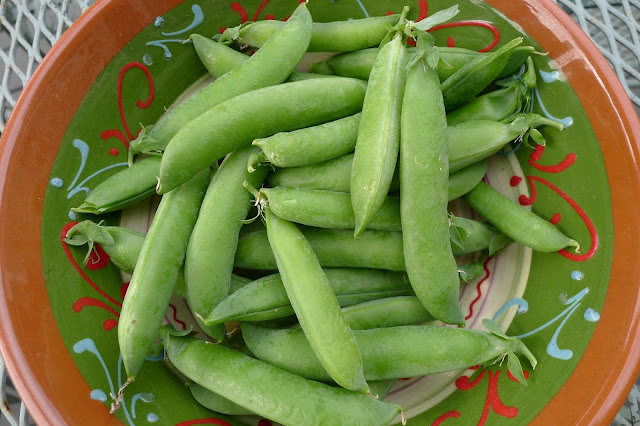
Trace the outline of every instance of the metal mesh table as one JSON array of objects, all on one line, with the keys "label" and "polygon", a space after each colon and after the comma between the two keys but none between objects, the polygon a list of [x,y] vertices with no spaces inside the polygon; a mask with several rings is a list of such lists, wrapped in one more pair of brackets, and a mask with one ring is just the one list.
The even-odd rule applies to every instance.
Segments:
[{"label": "metal mesh table", "polygon": [[[95,0],[0,0],[0,134],[16,103],[18,97],[35,69],[61,35]],[[640,0],[555,0],[581,27],[593,41],[614,69],[636,108],[640,113]],[[33,423],[12,384],[0,357],[0,395],[4,403],[0,405],[0,426],[29,425]],[[640,425],[640,378],[614,420],[613,425]]]}]

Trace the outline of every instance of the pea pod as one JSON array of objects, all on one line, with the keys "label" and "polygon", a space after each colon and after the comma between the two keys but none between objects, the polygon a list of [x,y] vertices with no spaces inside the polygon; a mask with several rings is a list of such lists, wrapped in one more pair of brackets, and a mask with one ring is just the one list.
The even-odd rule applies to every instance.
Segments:
[{"label": "pea pod", "polygon": [[352,330],[360,330],[390,327],[408,325],[416,325],[434,321],[435,319],[425,308],[420,300],[415,295],[409,296],[399,296],[373,300],[349,306],[343,308],[343,312]]},{"label": "pea pod", "polygon": [[197,55],[205,67],[214,78],[218,78],[243,64],[250,59],[250,57],[223,44],[217,42],[210,38],[197,34],[191,34],[190,37]]},{"label": "pea pod", "polygon": [[[354,334],[363,355],[365,376],[369,380],[380,380],[421,376],[463,369],[504,357],[508,353],[523,354],[534,368],[537,362],[534,356],[518,338],[502,336],[469,329],[442,327],[435,325],[416,325],[365,330],[354,330]],[[244,338],[250,350],[259,359],[272,365],[313,380],[329,382],[331,379],[314,356],[302,330],[292,329],[269,329],[248,323],[242,323],[242,329]]]},{"label": "pea pod", "polygon": [[424,306],[435,318],[448,324],[464,326],[465,320],[459,302],[459,280],[450,240],[447,206],[448,198],[447,184],[449,169],[446,116],[437,74],[422,57],[409,70],[403,99],[401,121],[400,180],[400,211],[405,265],[413,289]]},{"label": "pea pod", "polygon": [[579,250],[579,243],[563,234],[558,228],[500,193],[484,182],[480,184],[466,195],[465,199],[471,206],[475,210],[497,228],[516,241],[535,250],[545,252],[554,252],[567,247],[574,247]]},{"label": "pea pod", "polygon": [[[374,62],[379,52],[379,48],[371,48],[350,52],[340,53],[323,61],[312,63],[309,68],[312,73],[323,73],[368,80]],[[437,47],[442,61],[436,68],[440,81],[443,82],[466,64],[475,58],[484,54],[482,53],[467,49],[455,47]],[[507,63],[497,78],[505,77],[517,71],[525,61],[534,48],[529,46],[518,46],[514,50]],[[406,51],[411,54],[416,53],[416,48],[410,47]]]},{"label": "pea pod", "polygon": [[210,183],[188,245],[185,262],[184,274],[189,305],[203,331],[219,341],[223,339],[225,334],[224,327],[206,326],[200,318],[207,315],[223,300],[229,295],[229,285],[232,274],[234,257],[240,228],[250,209],[251,196],[242,185],[246,179],[253,185],[260,186],[267,172],[266,168],[260,168],[254,174],[249,174],[246,169],[248,158],[259,150],[258,148],[248,147],[228,155],[222,163]]},{"label": "pea pod", "polygon": [[[207,318],[206,322],[212,324],[233,320],[256,321],[285,317],[294,314],[279,274],[274,274],[256,280],[236,292],[231,294],[216,307]],[[325,268],[324,272],[330,284],[338,299],[340,306],[348,306],[372,299],[411,294],[410,285],[405,274],[401,273],[381,270],[355,269],[344,268],[336,269]]]},{"label": "pea pod", "polygon": [[309,341],[314,353],[336,383],[347,389],[363,393],[370,393],[362,371],[362,359],[351,330],[345,320],[332,288],[318,261],[309,243],[295,225],[277,217],[266,206],[265,213],[268,238],[288,297],[300,324]]},{"label": "pea pod", "polygon": [[[344,21],[337,21],[324,23],[313,22],[311,40],[308,47],[308,52],[339,52],[354,51],[374,46],[379,45],[387,33],[389,25],[395,25],[398,21],[398,15],[391,15]],[[227,29],[221,38],[225,40],[232,39],[243,45],[261,48],[268,38],[283,26],[285,22],[274,20],[256,21],[248,25]]]},{"label": "pea pod", "polygon": [[[401,232],[389,231],[369,230],[362,233],[360,239],[354,239],[351,230],[326,229],[309,227],[301,227],[303,234],[308,241],[323,267],[338,267],[384,269],[394,271],[405,271],[405,266],[402,245],[402,236]],[[266,232],[260,231],[248,235],[239,240],[235,258],[235,266],[240,268],[266,270],[277,270],[276,263],[268,243]],[[455,237],[458,243],[452,245],[453,255],[461,255],[489,248],[491,242],[500,239],[501,233],[493,230],[480,222],[469,219],[464,219],[465,223],[470,225],[462,227],[462,231],[458,232],[456,227]]]},{"label": "pea pod", "polygon": [[[277,169],[268,176],[266,182],[271,186],[276,186],[302,188],[340,192],[348,192],[350,188],[350,178],[353,155],[347,155],[335,159],[313,165],[291,168]],[[449,175],[449,201],[454,200],[470,190],[480,181],[486,172],[487,162],[481,160]],[[390,186],[389,193],[399,192],[399,180],[396,170]]]},{"label": "pea pod", "polygon": [[252,156],[249,161],[248,168],[250,172],[259,164],[268,162],[277,167],[293,167],[323,162],[353,152],[356,142],[360,118],[360,114],[354,115],[319,125],[289,132],[278,133],[269,137],[254,140],[252,144],[260,148],[261,152]]},{"label": "pea pod", "polygon": [[[405,81],[406,51],[403,41],[403,33],[397,30],[392,39],[381,47],[372,69],[364,101],[351,173],[351,182],[350,189],[352,205],[355,216],[355,224],[354,237],[358,237],[367,226],[371,218],[381,206],[388,192],[394,172],[398,154],[400,133],[400,109]],[[399,22],[403,22],[409,7],[405,8]]]},{"label": "pea pod", "polygon": [[300,425],[307,424],[357,425],[355,424],[387,426],[402,408],[397,405],[376,400],[368,396],[347,390],[304,379],[220,345],[215,345],[187,336],[178,336],[169,328],[164,328],[161,333],[167,356],[174,367],[183,374],[200,385],[261,416],[282,424]]},{"label": "pea pod", "polygon": [[531,91],[536,85],[536,74],[532,59],[527,58],[528,69],[520,78],[510,82],[509,85],[501,89],[493,91],[477,97],[470,102],[452,111],[447,114],[447,125],[450,126],[476,120],[486,120],[501,121],[518,112],[524,111],[528,106],[531,101],[530,96]]},{"label": "pea pod", "polygon": [[448,111],[452,110],[462,105],[478,94],[493,81],[495,80],[502,70],[516,47],[522,43],[523,39],[519,37],[509,42],[495,51],[477,58],[469,62],[441,84],[441,88],[445,107]]},{"label": "pea pod", "polygon": [[154,194],[161,158],[153,156],[137,162],[127,168],[121,170],[103,181],[92,190],[81,205],[71,210],[77,213],[87,213],[100,214],[122,209],[138,202]]},{"label": "pea pod", "polygon": [[195,223],[205,191],[210,179],[210,170],[205,170],[185,185],[162,198],[144,242],[122,305],[118,329],[118,340],[123,363],[129,381],[133,380],[138,372],[158,335],[170,298],[181,272],[188,241]]},{"label": "pea pod", "polygon": [[[155,152],[164,150],[168,143],[186,125],[215,106],[238,95],[264,87],[280,84],[291,74],[306,51],[311,35],[311,17],[305,4],[300,4],[286,24],[268,40],[260,51],[241,63],[235,51],[227,47],[211,44],[207,45],[216,56],[235,57],[223,66],[236,66],[217,78],[214,82],[202,89],[169,112],[141,137],[131,144],[129,154],[131,159],[137,152]],[[234,52],[225,52],[225,48]]]},{"label": "pea pod", "polygon": [[212,108],[181,129],[171,141],[163,154],[157,190],[159,194],[165,193],[185,182],[199,172],[227,154],[250,144],[254,139],[267,136],[282,131],[289,131],[333,120],[357,113],[361,109],[366,85],[359,80],[336,77],[329,79],[324,78],[300,81],[267,87],[237,96]]}]

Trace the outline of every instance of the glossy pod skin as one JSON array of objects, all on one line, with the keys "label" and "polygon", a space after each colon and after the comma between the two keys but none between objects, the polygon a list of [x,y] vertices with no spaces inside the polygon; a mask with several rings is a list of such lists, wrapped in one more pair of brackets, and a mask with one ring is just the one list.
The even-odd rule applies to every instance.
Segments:
[{"label": "glossy pod skin", "polygon": [[206,316],[223,300],[229,295],[229,287],[240,228],[250,209],[251,194],[242,186],[245,179],[255,186],[260,186],[268,170],[262,166],[252,174],[247,172],[246,165],[249,157],[260,150],[256,147],[248,147],[229,154],[222,163],[210,183],[203,201],[198,218],[190,238],[187,250],[184,269],[188,303],[198,323],[207,334],[219,341],[224,338],[225,331],[223,326],[214,327],[206,326],[201,319]]},{"label": "glossy pod skin", "polygon": [[579,250],[578,242],[566,236],[555,226],[506,197],[486,183],[482,182],[466,195],[465,199],[471,206],[475,210],[497,228],[514,240],[537,251],[548,252],[554,252],[569,247],[574,247]]},{"label": "glossy pod skin", "polygon": [[524,40],[521,38],[516,38],[495,51],[476,58],[465,65],[441,84],[442,93],[445,107],[447,111],[453,110],[462,105],[478,94],[493,81],[497,78],[507,63],[514,50]]},{"label": "glossy pod skin", "polygon": [[352,330],[360,330],[422,324],[436,320],[424,307],[421,301],[414,295],[407,296],[397,296],[373,300],[357,304],[342,308],[343,313],[349,324]]},{"label": "glossy pod skin", "polygon": [[376,400],[366,395],[308,380],[220,345],[211,344],[191,337],[183,337],[172,335],[172,330],[164,328],[162,336],[167,356],[175,368],[190,379],[204,387],[261,416],[284,425],[304,425],[308,424],[331,425],[387,426],[401,410],[400,406]]},{"label": "glossy pod skin", "polygon": [[[308,48],[308,52],[341,52],[354,51],[379,45],[389,30],[387,25],[395,25],[398,21],[399,15],[384,16],[324,23],[313,22],[311,40]],[[261,47],[270,36],[283,26],[285,22],[274,20],[264,20],[255,22],[243,27],[239,31],[239,36],[237,40],[240,44],[244,44],[254,47]]]},{"label": "glossy pod skin", "polygon": [[185,182],[200,171],[229,153],[249,145],[254,139],[271,135],[283,131],[289,131],[322,123],[355,114],[361,109],[366,85],[358,80],[339,77],[306,80],[267,87],[237,96],[211,109],[181,129],[171,141],[163,154],[157,190],[159,194],[165,193]]},{"label": "glossy pod skin", "polygon": [[246,55],[223,44],[217,42],[210,38],[197,34],[191,34],[190,37],[197,55],[204,66],[214,78],[218,78],[228,72],[238,67],[249,60],[250,56]]},{"label": "glossy pod skin", "polygon": [[[162,151],[176,134],[186,125],[215,106],[238,95],[264,87],[280,84],[291,74],[306,51],[311,35],[311,17],[305,5],[301,3],[286,24],[268,40],[260,51],[244,61],[228,46],[206,43],[207,53],[199,52],[199,56],[210,55],[232,57],[229,62],[215,63],[222,72],[221,66],[236,66],[227,72],[218,76],[214,82],[202,89],[173,109],[155,124],[147,134],[130,146],[130,155],[134,155],[138,152]],[[232,53],[224,50],[229,49]]]},{"label": "glossy pod skin", "polygon": [[157,337],[173,291],[181,272],[188,241],[196,221],[202,200],[210,180],[209,169],[201,172],[187,184],[163,197],[157,210],[148,233],[144,241],[140,254],[124,299],[118,325],[118,340],[123,362],[128,379],[133,380],[151,349],[153,343]]},{"label": "glossy pod skin", "polygon": [[71,210],[77,213],[88,213],[99,214],[119,210],[134,204],[154,194],[161,158],[153,156],[137,162],[130,166],[117,172],[100,183],[92,190],[81,205]]},{"label": "glossy pod skin", "polygon": [[[313,63],[309,68],[311,72],[328,73],[346,77],[368,80],[374,62],[379,50],[378,48],[370,48],[352,52],[341,53],[331,57],[324,61]],[[441,58],[452,68],[448,68],[440,63],[436,68],[440,81],[443,82],[470,61],[483,53],[467,49],[455,47],[437,47]],[[513,52],[503,69],[496,78],[502,78],[516,72],[535,48],[528,46],[518,46]],[[417,48],[409,47],[406,52],[410,54],[415,52]]]},{"label": "glossy pod skin", "polygon": [[406,51],[401,33],[397,33],[388,43],[381,47],[372,69],[364,101],[351,173],[350,193],[355,219],[354,237],[358,237],[366,227],[371,218],[381,206],[388,192],[395,168],[398,155],[400,134],[400,110],[406,75]]},{"label": "glossy pod skin", "polygon": [[[302,188],[340,192],[348,192],[350,188],[350,179],[353,156],[349,154],[326,162],[301,167],[278,169],[268,175],[266,182],[273,187],[277,186]],[[487,163],[483,159],[454,173],[450,173],[449,180],[449,201],[458,198],[473,188],[482,178],[486,172]],[[399,192],[399,178],[396,170],[390,186],[389,193]]]},{"label": "glossy pod skin", "polygon": [[[274,274],[256,280],[231,294],[216,307],[207,318],[205,322],[213,324],[233,320],[256,321],[286,317],[294,314],[279,274]],[[340,306],[347,306],[376,298],[382,298],[394,296],[411,294],[411,288],[405,273],[370,269],[359,269],[341,268],[337,269],[325,268],[324,272],[330,284],[338,299]]]},{"label": "glossy pod skin", "polygon": [[[463,369],[487,362],[509,352],[525,355],[533,366],[537,362],[523,343],[517,338],[505,338],[475,330],[444,327],[436,325],[415,325],[353,331],[363,356],[366,380],[382,380],[421,376]],[[243,336],[250,350],[258,359],[309,379],[327,382],[331,379],[314,356],[302,330],[296,329],[269,329],[248,323],[242,323]]]},{"label": "glossy pod skin", "polygon": [[[362,233],[359,239],[354,239],[351,230],[326,229],[310,227],[301,227],[302,232],[310,244],[323,267],[337,267],[384,269],[394,271],[405,271],[405,266],[401,233],[393,231],[368,230]],[[238,243],[235,260],[235,266],[246,269],[277,270],[276,262],[269,248],[266,232],[258,231],[241,238]],[[492,240],[501,235],[480,222],[470,220],[469,232],[461,235],[462,247],[454,244],[452,248],[454,255],[460,255],[482,250],[488,248]]]},{"label": "glossy pod skin", "polygon": [[420,59],[409,70],[403,99],[401,120],[400,179],[400,212],[406,270],[413,288],[423,305],[435,318],[448,324],[464,326],[465,320],[459,302],[459,280],[456,263],[452,252],[447,208],[448,198],[447,184],[449,171],[446,116],[437,72]]},{"label": "glossy pod skin", "polygon": [[278,133],[269,137],[255,140],[251,144],[260,147],[261,151],[250,159],[248,168],[251,172],[258,164],[268,162],[277,167],[294,167],[318,163],[342,156],[354,151],[360,119],[360,113],[351,116],[319,125],[289,132]]},{"label": "glossy pod skin", "polygon": [[287,296],[316,356],[335,382],[347,389],[367,394],[370,390],[363,376],[361,355],[354,337],[342,313],[334,292],[309,243],[297,227],[290,222],[280,219],[266,207],[265,214],[268,237]]}]

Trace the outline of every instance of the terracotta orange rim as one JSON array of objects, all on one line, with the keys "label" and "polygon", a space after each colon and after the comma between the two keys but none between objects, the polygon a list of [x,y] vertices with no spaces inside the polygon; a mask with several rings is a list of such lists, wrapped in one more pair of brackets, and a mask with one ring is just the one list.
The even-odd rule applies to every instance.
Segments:
[{"label": "terracotta orange rim", "polygon": [[[36,424],[120,424],[105,408],[99,409],[79,403],[90,392],[63,342],[52,314],[44,282],[40,250],[43,201],[50,170],[59,148],[59,143],[76,110],[105,64],[145,27],[182,1],[178,0],[148,0],[132,3],[125,0],[102,0],[85,13],[57,43],[32,77],[12,114],[0,144],[0,230],[0,350],[13,380]],[[490,4],[521,25],[553,57],[577,93],[601,143],[612,192],[614,232],[614,255],[611,281],[600,321],[585,353],[568,382],[535,419],[534,423],[547,424],[559,421],[570,424],[599,424],[612,421],[640,370],[640,287],[637,281],[640,272],[639,251],[640,219],[634,213],[633,203],[640,199],[640,176],[634,159],[639,157],[640,123],[622,86],[606,61],[579,27],[550,0],[524,0],[524,6],[509,0],[487,0]],[[101,60],[86,61],[80,53],[88,49]],[[118,22],[118,33],[111,32],[112,22]]]}]

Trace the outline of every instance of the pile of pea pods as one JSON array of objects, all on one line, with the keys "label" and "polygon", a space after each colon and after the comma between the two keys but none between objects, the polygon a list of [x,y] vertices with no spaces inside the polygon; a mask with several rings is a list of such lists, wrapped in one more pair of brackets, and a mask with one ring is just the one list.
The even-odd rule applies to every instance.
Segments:
[{"label": "pile of pea pods", "polygon": [[[315,24],[303,2],[286,22],[264,21],[227,30],[217,41],[192,34],[193,46],[215,80],[169,111],[157,123],[144,128],[130,147],[130,166],[100,183],[74,212],[95,215],[120,210],[157,193],[163,196],[147,234],[86,219],[68,231],[65,242],[73,245],[100,244],[116,266],[132,275],[117,326],[120,351],[130,384],[160,337],[168,361],[182,374],[197,402],[217,412],[241,416],[255,414],[285,425],[389,425],[402,408],[383,399],[396,379],[463,369],[506,359],[513,375],[526,385],[518,355],[523,355],[535,369],[536,359],[519,339],[506,336],[492,320],[482,322],[488,332],[467,330],[459,302],[459,284],[482,273],[482,263],[458,264],[456,256],[477,252],[491,256],[513,241],[544,252],[579,246],[554,226],[504,196],[483,181],[489,157],[514,140],[544,144],[539,125],[562,129],[562,125],[527,111],[536,76],[530,55],[535,52],[518,38],[487,54],[459,48],[436,47],[426,30],[455,17],[457,5],[417,22],[406,20],[408,7],[399,15]],[[162,324],[173,292],[185,298],[207,340]],[[487,222],[453,216],[446,211],[448,202],[461,197]],[[310,73],[293,72],[308,51],[343,52],[310,66]],[[258,48],[250,57],[231,46]]]}]

